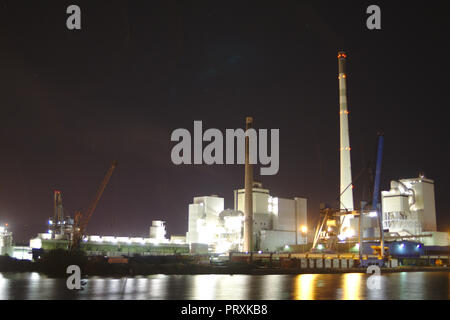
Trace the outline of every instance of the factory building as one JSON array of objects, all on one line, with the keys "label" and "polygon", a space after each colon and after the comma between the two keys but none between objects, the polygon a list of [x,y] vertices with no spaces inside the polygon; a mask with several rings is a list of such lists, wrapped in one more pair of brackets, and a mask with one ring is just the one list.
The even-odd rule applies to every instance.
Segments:
[{"label": "factory building", "polygon": [[395,181],[391,181],[391,187],[389,191],[382,191],[382,199],[383,227],[384,231],[390,235],[409,236],[415,236],[428,246],[449,246],[448,233],[437,231],[434,186],[434,180],[426,178],[424,174],[420,174],[418,178],[404,179]]},{"label": "factory building", "polygon": [[[143,255],[169,254],[180,253],[189,253],[189,247],[182,241],[185,237],[175,237],[171,240],[166,238],[166,232],[165,221],[152,221],[149,232],[149,238],[139,237],[127,237],[107,236],[91,235],[83,237],[80,245],[80,249],[86,252],[87,255],[120,256],[120,255],[131,256],[136,254]],[[59,249],[63,249],[67,250],[69,248],[70,240],[59,233],[55,235],[50,229],[47,233],[39,233],[37,237],[30,240],[30,248],[37,250],[42,249],[46,250]]]},{"label": "factory building", "polygon": [[188,231],[186,235],[187,241],[189,243],[213,243],[217,234],[216,229],[217,227],[219,214],[224,210],[224,199],[215,195],[210,196],[195,197],[193,203],[189,205],[189,210]]},{"label": "factory building", "polygon": [[212,252],[242,251],[243,227],[243,213],[231,209],[224,210],[224,199],[216,195],[211,196],[195,197],[193,203],[189,205],[188,231],[186,235],[186,240],[191,246],[191,252],[197,251],[194,248],[204,245],[206,251],[208,246]]},{"label": "factory building", "polygon": [[4,226],[0,226],[0,256],[7,255],[13,258],[20,260],[31,260],[31,248],[24,246],[15,246],[13,242],[13,236],[12,232],[7,229],[6,225]]},{"label": "factory building", "polygon": [[158,240],[156,241],[162,242],[166,241],[166,232],[165,221],[162,221],[158,220],[156,221],[152,221],[152,226],[150,226],[150,238],[153,239]]},{"label": "factory building", "polygon": [[8,255],[12,256],[13,251],[12,234],[6,227],[2,226],[0,226],[0,255]]},{"label": "factory building", "polygon": [[[268,189],[264,189],[260,182],[253,182],[253,238],[254,250],[271,251],[275,251],[279,250],[287,245],[307,244],[307,199],[301,198],[288,199],[271,196]],[[245,189],[234,190],[235,200],[235,210],[242,211],[244,207],[244,199]]]},{"label": "factory building", "polygon": [[[261,183],[253,182],[253,220],[252,230],[254,251],[278,251],[289,245],[306,244],[307,240],[307,200],[303,198],[286,199],[271,196],[268,189],[264,189]],[[228,209],[224,211],[224,199],[217,196],[196,197],[193,204],[189,205],[189,228],[185,238],[190,245],[207,244],[212,252],[243,251],[243,232],[245,189],[234,190],[234,210]]]}]

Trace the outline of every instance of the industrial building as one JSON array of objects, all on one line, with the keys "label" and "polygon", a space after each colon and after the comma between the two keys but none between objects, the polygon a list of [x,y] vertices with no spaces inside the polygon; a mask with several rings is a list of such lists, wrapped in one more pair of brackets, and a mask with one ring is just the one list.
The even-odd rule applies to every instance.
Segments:
[{"label": "industrial building", "polygon": [[[262,183],[253,181],[253,167],[249,160],[249,142],[246,136],[245,157],[245,187],[234,191],[234,209],[224,209],[224,198],[215,195],[194,197],[188,211],[188,230],[185,236],[172,236],[170,240],[166,238],[165,221],[153,221],[149,229],[149,238],[86,235],[86,227],[117,163],[112,163],[92,203],[84,213],[79,212],[72,218],[64,215],[61,191],[54,191],[54,214],[48,221],[48,233],[39,233],[36,238],[30,240],[30,247],[35,250],[66,249],[80,248],[90,255],[116,256],[123,255],[152,255],[186,253],[216,253],[239,252],[244,255],[262,254],[285,251],[290,246],[312,244],[311,254],[333,254],[345,252],[367,254],[377,245],[380,249],[380,256],[385,258],[384,249],[398,256],[422,255],[428,248],[449,247],[449,233],[437,231],[434,189],[434,181],[421,174],[416,178],[395,180],[391,182],[390,190],[380,192],[381,163],[384,139],[380,134],[378,138],[377,163],[372,202],[354,206],[353,188],[347,95],[346,52],[338,51],[338,60],[340,139],[340,191],[338,208],[321,208],[321,218],[315,230],[308,230],[307,199],[302,197],[282,198],[271,195],[269,189],[263,188]],[[12,234],[0,227],[0,254],[15,254],[12,248]],[[253,118],[246,117],[246,129],[253,128]],[[26,252],[25,247],[16,252]]]},{"label": "industrial building", "polygon": [[[254,182],[252,191],[253,199],[253,250],[271,251],[275,251],[279,250],[287,245],[307,244],[307,199],[298,197],[291,199],[282,198],[271,196],[268,189],[264,189],[260,182]],[[235,210],[243,211],[244,207],[245,189],[234,190]]]},{"label": "industrial building", "polygon": [[378,134],[378,141],[372,202],[362,202],[359,210],[356,210],[353,198],[353,185],[351,167],[350,146],[346,81],[346,64],[347,54],[340,50],[337,55],[338,60],[340,135],[340,202],[339,209],[321,208],[321,218],[316,229],[313,244],[313,251],[320,251],[326,249],[329,253],[346,247],[348,251],[357,251],[360,255],[378,245],[380,256],[385,257],[385,247],[391,254],[402,255],[417,255],[428,247],[438,251],[438,247],[448,250],[449,240],[449,234],[445,232],[437,232],[434,190],[434,181],[420,174],[418,178],[404,179],[392,181],[390,191],[381,191],[381,207],[379,202],[380,188],[380,180],[384,138],[382,134]]},{"label": "industrial building", "polygon": [[391,190],[381,192],[382,201],[383,223],[383,227],[384,231],[387,236],[398,236],[411,237],[427,246],[449,246],[449,236],[447,232],[437,232],[435,201],[434,188],[434,180],[425,177],[422,172],[417,178],[405,179],[391,181]]},{"label": "industrial building", "polygon": [[189,205],[188,231],[186,234],[186,240],[193,248],[197,247],[201,244],[209,246],[210,250],[214,252],[242,251],[242,234],[243,212],[228,209],[224,211],[224,199],[216,195],[211,196],[195,197],[193,203]]},{"label": "industrial building", "polygon": [[13,233],[7,229],[7,225],[3,225],[5,226],[0,226],[0,256],[7,255],[13,258],[21,260],[32,260],[31,248],[24,246],[15,246],[13,240]]},{"label": "industrial building", "polygon": [[0,226],[0,255],[4,255],[8,254],[8,255],[12,256],[13,251],[12,232],[8,231],[7,227],[5,226]]},{"label": "industrial building", "polygon": [[[280,251],[287,245],[307,244],[307,200],[303,198],[286,199],[271,196],[268,189],[264,189],[261,183],[253,182],[253,217],[252,221],[253,245],[252,251]],[[244,205],[245,189],[234,190],[234,210],[228,209],[224,211],[224,199],[216,196],[195,197],[193,203],[189,205],[189,219],[188,231],[186,235],[187,242],[191,245],[200,244],[207,244],[212,252],[243,251],[243,239]]]},{"label": "industrial building", "polygon": [[74,218],[68,217],[64,218],[62,199],[62,193],[58,190],[54,190],[54,214],[48,221],[48,229],[47,233],[39,233],[37,237],[30,240],[30,248],[38,255],[40,250],[62,249],[66,250],[81,249],[89,255],[116,256],[124,255],[128,256],[137,254],[142,255],[158,255],[182,253],[189,253],[189,246],[184,243],[180,237],[175,237],[172,241],[166,238],[166,233],[165,222],[158,220],[153,222],[149,229],[149,238],[137,237],[125,237],[109,236],[87,235],[86,230],[88,224],[116,166],[118,161],[113,161],[110,166],[100,185],[94,198],[85,212],[79,211],[75,212]]},{"label": "industrial building", "polygon": [[[84,251],[89,255],[116,256],[124,255],[128,256],[137,254],[142,255],[169,254],[182,253],[189,253],[189,246],[184,243],[180,238],[175,238],[171,241],[165,237],[166,234],[165,221],[152,221],[148,238],[138,237],[125,237],[109,236],[89,235],[83,236],[82,240],[80,244],[80,249]],[[49,233],[41,233],[35,238],[30,240],[30,247],[35,250],[44,249],[42,250],[62,249],[66,250],[70,248],[70,240],[63,235],[51,233],[49,229]]]}]

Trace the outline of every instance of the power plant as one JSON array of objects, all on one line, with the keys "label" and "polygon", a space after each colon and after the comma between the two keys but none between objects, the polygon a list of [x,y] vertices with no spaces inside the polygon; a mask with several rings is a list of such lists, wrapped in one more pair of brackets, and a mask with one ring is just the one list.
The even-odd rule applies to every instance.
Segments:
[{"label": "power plant", "polygon": [[[339,204],[337,208],[322,206],[316,228],[311,228],[312,223],[308,221],[307,197],[282,198],[274,195],[259,182],[254,180],[253,165],[250,160],[250,148],[249,137],[245,136],[245,159],[243,188],[234,190],[234,208],[224,208],[224,198],[217,195],[196,196],[188,207],[188,229],[185,235],[166,238],[166,225],[164,220],[154,220],[149,228],[149,237],[126,237],[87,235],[87,226],[117,165],[115,160],[110,166],[87,210],[75,212],[74,217],[67,216],[63,208],[62,191],[55,190],[53,196],[54,209],[53,216],[48,219],[48,231],[30,240],[30,248],[34,253],[52,249],[81,250],[92,256],[181,255],[228,254],[236,259],[262,259],[269,256],[272,262],[273,255],[295,257],[299,259],[313,259],[313,262],[301,262],[305,267],[348,266],[370,264],[396,266],[396,259],[430,257],[430,253],[449,255],[449,233],[437,231],[434,192],[434,181],[421,173],[417,178],[393,180],[388,191],[379,191],[384,140],[383,134],[378,134],[376,167],[371,198],[359,205],[354,204],[352,174],[347,91],[346,52],[338,51],[338,66],[340,141],[340,173]],[[0,231],[0,254],[12,254],[12,234],[2,227]],[[246,131],[254,127],[253,117],[245,117]]]},{"label": "power plant", "polygon": [[208,248],[213,252],[217,253],[230,252],[269,252],[284,251],[286,246],[307,245],[307,199],[297,197],[293,199],[280,198],[271,195],[268,189],[263,188],[262,183],[254,182],[251,190],[252,196],[251,200],[252,204],[252,232],[249,236],[252,240],[251,250],[245,250],[243,235],[245,231],[243,223],[246,204],[246,189],[234,190],[234,209],[224,209],[224,199],[216,195],[199,197],[195,197],[193,203],[189,205],[189,228],[186,238],[188,244],[198,250],[203,244],[203,252],[208,252]]}]

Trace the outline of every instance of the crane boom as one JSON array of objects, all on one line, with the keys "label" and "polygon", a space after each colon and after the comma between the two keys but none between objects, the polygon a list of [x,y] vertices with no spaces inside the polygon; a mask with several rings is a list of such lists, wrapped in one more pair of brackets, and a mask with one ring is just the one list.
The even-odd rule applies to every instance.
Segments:
[{"label": "crane boom", "polygon": [[376,164],[375,183],[373,192],[372,209],[377,212],[378,221],[380,233],[380,253],[382,258],[384,258],[385,254],[384,240],[383,217],[383,213],[378,204],[379,204],[380,181],[382,162],[384,143],[384,138],[383,134],[379,134],[378,139],[377,160]]},{"label": "crane boom", "polygon": [[81,222],[80,229],[82,235],[86,229],[90,219],[108,183],[116,166],[117,166],[117,161],[113,161],[110,166],[110,167],[105,176],[97,191],[97,193],[95,197],[91,203],[83,218]]},{"label": "crane boom", "polygon": [[86,230],[88,224],[103,193],[111,177],[113,172],[117,165],[117,161],[115,159],[111,164],[97,191],[95,198],[93,199],[85,213],[77,212],[75,216],[75,227],[73,239],[71,248],[75,248],[78,247],[79,242],[83,236]]},{"label": "crane boom", "polygon": [[377,210],[378,208],[379,199],[380,187],[380,181],[382,162],[384,143],[384,139],[383,134],[379,134],[378,137],[377,157],[376,164],[376,168],[374,185],[373,194],[372,206],[372,210]]}]

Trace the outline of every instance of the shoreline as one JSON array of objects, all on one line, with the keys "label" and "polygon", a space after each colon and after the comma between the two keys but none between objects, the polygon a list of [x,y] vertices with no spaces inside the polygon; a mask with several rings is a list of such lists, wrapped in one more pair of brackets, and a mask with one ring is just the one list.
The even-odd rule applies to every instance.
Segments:
[{"label": "shoreline", "polygon": [[[261,276],[268,275],[290,275],[313,274],[335,274],[358,273],[364,273],[369,274],[365,268],[329,269],[316,269],[282,268],[264,267],[242,266],[238,268],[234,267],[220,266],[197,266],[187,265],[182,267],[170,266],[172,267],[162,266],[153,266],[145,270],[136,270],[130,266],[123,265],[116,268],[94,272],[82,272],[82,277],[129,277],[159,275],[257,275]],[[381,274],[388,273],[415,272],[450,272],[450,267],[418,266],[403,266],[394,268],[381,268]],[[0,273],[15,273],[36,272],[45,276],[58,278],[61,277],[65,278],[68,274],[48,272],[45,270],[39,270],[39,268],[29,268],[25,269],[10,269],[6,270],[0,269]]]},{"label": "shoreline", "polygon": [[[67,277],[66,269],[70,265],[76,265],[80,267],[83,276],[98,276],[102,277],[115,276],[143,276],[160,274],[173,275],[203,275],[208,274],[233,275],[237,274],[246,275],[285,275],[308,274],[332,274],[355,273],[368,273],[366,268],[357,267],[345,268],[303,268],[299,265],[294,266],[272,265],[262,266],[262,265],[242,263],[235,263],[220,265],[202,264],[185,262],[161,261],[143,262],[145,261],[136,261],[124,263],[108,263],[105,261],[89,261],[83,258],[59,257],[56,259],[48,259],[38,262],[22,261],[9,258],[0,259],[0,272],[35,272],[53,277]],[[422,266],[406,265],[408,266],[384,267],[380,269],[381,274],[386,273],[413,272],[450,272],[450,266]]]},{"label": "shoreline", "polygon": [[[268,268],[268,270],[255,269],[252,274],[258,275],[259,274],[263,275],[274,274],[332,274],[355,273],[368,273],[366,268],[358,268],[336,269],[304,269],[292,268],[284,269]],[[386,273],[415,272],[450,272],[450,267],[423,267],[405,266],[400,267],[392,268],[381,268],[381,274]]]}]

